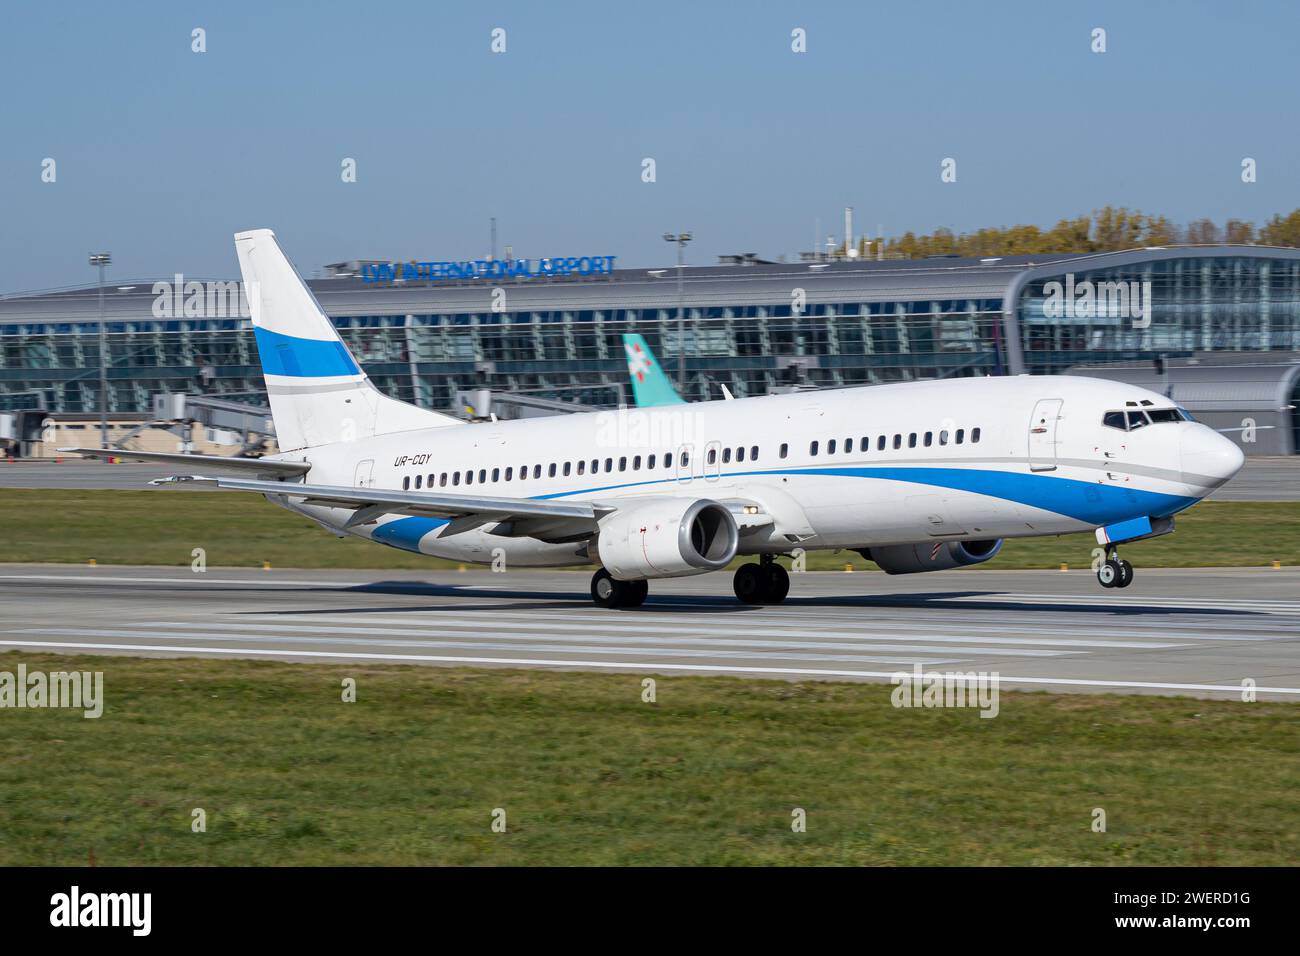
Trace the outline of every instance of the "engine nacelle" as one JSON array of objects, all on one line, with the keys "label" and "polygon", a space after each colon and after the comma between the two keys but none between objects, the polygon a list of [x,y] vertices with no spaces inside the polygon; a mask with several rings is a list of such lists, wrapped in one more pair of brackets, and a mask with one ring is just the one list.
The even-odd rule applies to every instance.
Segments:
[{"label": "engine nacelle", "polygon": [[976,541],[924,542],[862,549],[858,552],[875,563],[888,574],[902,574],[943,570],[978,564],[990,560],[998,554],[1002,546],[1002,538]]},{"label": "engine nacelle", "polygon": [[736,522],[726,507],[714,501],[703,499],[656,498],[630,505],[600,520],[596,549],[600,562],[613,578],[620,580],[673,577],[699,574],[725,567],[736,554],[739,538]]}]

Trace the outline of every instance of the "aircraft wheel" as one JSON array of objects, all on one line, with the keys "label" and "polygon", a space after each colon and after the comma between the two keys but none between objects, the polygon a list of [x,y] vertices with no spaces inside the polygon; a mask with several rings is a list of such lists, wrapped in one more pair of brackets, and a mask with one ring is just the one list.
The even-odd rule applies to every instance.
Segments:
[{"label": "aircraft wheel", "polygon": [[1113,588],[1117,586],[1121,574],[1118,562],[1109,559],[1101,564],[1097,572],[1097,576],[1100,584],[1106,588]]},{"label": "aircraft wheel", "polygon": [[625,596],[625,589],[620,587],[621,583],[616,580],[602,567],[594,573],[591,582],[591,595],[594,603],[600,607],[610,609],[621,606],[621,598]]},{"label": "aircraft wheel", "polygon": [[619,606],[626,607],[638,607],[642,605],[648,596],[648,580],[643,579],[638,581],[618,582],[624,586],[626,592],[625,597]]},{"label": "aircraft wheel", "polygon": [[1119,572],[1115,586],[1119,588],[1126,588],[1132,583],[1134,575],[1133,567],[1130,562],[1119,558],[1116,562]]},{"label": "aircraft wheel", "polygon": [[736,596],[742,603],[753,605],[764,603],[766,590],[767,576],[759,563],[747,563],[738,568],[733,579],[733,589]]},{"label": "aircraft wheel", "polygon": [[789,593],[790,581],[788,572],[780,565],[774,562],[765,566],[766,577],[765,586],[764,603],[776,605],[781,604]]}]

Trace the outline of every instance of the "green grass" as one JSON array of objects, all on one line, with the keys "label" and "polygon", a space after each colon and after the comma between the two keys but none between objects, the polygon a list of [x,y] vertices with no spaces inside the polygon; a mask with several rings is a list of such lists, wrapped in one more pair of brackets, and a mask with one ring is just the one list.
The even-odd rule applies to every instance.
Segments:
[{"label": "green grass", "polygon": [[[0,669],[103,669],[106,709],[98,721],[67,710],[0,710],[0,865],[275,864],[1029,864],[1242,865],[1293,864],[1300,855],[1296,705],[1149,697],[1003,693],[999,717],[982,720],[974,710],[899,710],[890,706],[888,685],[771,682],[716,678],[659,678],[656,704],[642,703],[640,675],[0,654]],[[357,679],[358,702],[340,702],[342,678]],[[191,833],[192,809],[207,811],[207,833]],[[793,808],[807,811],[807,833],[791,832]],[[1107,812],[1107,833],[1090,830],[1095,807]],[[507,833],[491,832],[491,813],[506,810]]]},{"label": "green grass", "polygon": [[[189,565],[193,548],[204,548],[210,566],[260,567],[265,560],[277,567],[326,568],[427,569],[456,565],[351,538],[339,540],[312,523],[252,495],[215,492],[0,489],[0,562],[96,562],[111,564]],[[1176,534],[1126,546],[1124,555],[1140,567],[1265,566],[1276,560],[1286,565],[1300,564],[1300,502],[1204,502],[1178,517]],[[987,568],[1057,568],[1061,562],[1086,567],[1097,544],[1091,533],[1048,538],[1010,540]],[[875,566],[854,552],[809,552],[809,570],[841,569],[847,562],[860,571]]]}]

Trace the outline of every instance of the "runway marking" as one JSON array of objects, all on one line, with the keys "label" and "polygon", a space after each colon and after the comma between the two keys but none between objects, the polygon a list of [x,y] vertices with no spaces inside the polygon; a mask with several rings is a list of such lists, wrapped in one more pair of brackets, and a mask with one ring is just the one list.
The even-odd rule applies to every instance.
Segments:
[{"label": "runway marking", "polygon": [[[813,626],[805,619],[759,618],[760,626],[755,626],[749,613],[731,627],[717,627],[718,616],[676,616],[667,620],[642,614],[612,615],[595,609],[587,614],[570,615],[548,611],[545,615],[546,621],[572,621],[577,626],[597,626],[601,631],[648,630],[661,634],[667,625],[673,634],[686,632],[728,634],[740,633],[784,638],[787,631],[837,637],[873,639],[882,638],[940,642],[1062,646],[1067,647],[1162,649],[1188,646],[1181,643],[1053,637],[1047,638],[988,636],[983,632],[1025,634],[1040,633],[1061,634],[1062,626],[971,625],[962,619],[963,630],[979,632],[978,636],[934,634],[936,619],[928,614],[924,621],[872,617],[874,628],[828,629],[821,622],[853,624],[852,620],[841,621],[818,615]],[[431,627],[450,625],[482,626],[488,617],[492,626],[504,626],[558,629],[562,626],[536,622],[536,614],[490,610],[468,613],[450,604],[447,611],[412,611],[394,608],[391,612],[404,623],[426,622]],[[360,611],[351,616],[346,612],[313,613],[311,619],[336,623],[352,623],[358,615],[370,615],[374,611]],[[1268,638],[1216,635],[1212,637],[1190,636],[1186,639],[1244,641]],[[1106,627],[1107,635],[1125,634],[1145,638],[1145,633]],[[1168,636],[1168,624],[1159,628],[1160,636]],[[1091,632],[1091,626],[1079,625],[1077,630]],[[925,632],[899,634],[892,629]],[[282,612],[255,612],[260,616]],[[380,608],[378,613],[389,614],[391,610]],[[633,623],[642,618],[645,623]]]},{"label": "runway marking", "polygon": [[[192,635],[168,634],[172,640],[195,640],[206,639],[294,643],[320,643],[345,645],[446,648],[480,648],[532,652],[533,648],[511,644],[494,643],[490,640],[474,641],[387,641],[370,638],[340,638],[281,635],[245,636],[206,632],[198,632]],[[962,662],[957,658],[927,658],[860,655],[785,654],[765,653],[761,657],[773,659],[811,661],[819,660],[909,665],[913,663],[946,664]],[[604,653],[616,655],[633,654],[667,657],[708,657],[753,658],[754,654],[741,650],[726,650],[635,646],[620,648],[606,645],[596,648]],[[26,634],[65,634],[88,637],[147,637],[138,631],[99,630],[84,628],[30,628],[15,632]],[[536,652],[569,653],[589,653],[593,648],[560,644],[535,644]],[[0,638],[0,647],[8,642]]]},{"label": "runway marking", "polygon": [[[1074,639],[994,638],[955,636],[893,635],[884,632],[842,632],[817,628],[815,634],[819,637],[863,638],[859,645],[887,647],[873,643],[878,640],[904,639],[931,643],[1037,645],[1072,647],[1170,649],[1188,646],[1176,643],[1097,641]],[[675,627],[666,632],[661,621],[642,625],[600,625],[601,633],[652,633],[658,640],[720,645],[734,645],[750,647],[795,647],[850,649],[857,645],[815,642],[800,640],[767,641],[746,639],[719,639],[694,636],[706,634],[737,634],[738,628]],[[151,628],[214,628],[224,630],[290,631],[316,633],[357,633],[426,636],[426,631],[398,627],[395,620],[392,627],[365,626],[335,615],[318,619],[346,626],[245,623],[173,622],[133,622],[128,626]],[[494,618],[440,619],[430,624],[450,629],[467,628],[477,631],[486,628],[532,631],[575,631],[574,627],[566,624],[505,620]],[[1022,651],[999,647],[961,646],[961,650],[970,653],[996,653],[1005,655],[1056,656],[1073,652],[1048,650]],[[767,637],[793,637],[775,629],[744,627],[743,634]],[[574,640],[600,641],[617,638],[570,634],[565,635]]]},{"label": "runway marking", "polygon": [[[765,674],[789,676],[875,678],[889,679],[901,672],[752,666],[714,666],[703,664],[678,664],[655,662],[622,662],[509,658],[486,658],[455,656],[386,654],[370,652],[348,652],[272,650],[268,649],[40,641],[0,641],[0,646],[14,646],[88,650],[114,650],[152,652],[230,654],[238,656],[297,657],[320,659],[367,660],[524,666],[542,666],[628,670],[708,672],[719,674]],[[1243,688],[1239,685],[1100,680],[1072,678],[998,676],[1001,683],[1018,684],[1228,692],[1239,696]],[[1300,688],[1280,687],[1255,687],[1257,693],[1300,695]]]}]

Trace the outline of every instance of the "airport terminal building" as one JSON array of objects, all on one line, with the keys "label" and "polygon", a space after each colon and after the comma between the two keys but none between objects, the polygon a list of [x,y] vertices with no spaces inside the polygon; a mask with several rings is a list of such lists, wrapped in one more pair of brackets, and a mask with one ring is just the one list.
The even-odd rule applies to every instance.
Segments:
[{"label": "airport terminal building", "polygon": [[[1279,354],[1300,352],[1300,249],[1227,245],[1152,248],[1112,253],[1015,257],[765,262],[744,255],[715,266],[685,268],[679,297],[676,268],[624,269],[610,256],[500,263],[339,263],[308,284],[376,385],[394,397],[439,409],[450,408],[458,390],[490,388],[606,407],[630,401],[621,333],[643,334],[671,375],[684,348],[687,400],[719,397],[719,383],[741,398],[788,384],[834,387],[943,377],[1058,372],[1080,366],[1193,358],[1204,352],[1250,353],[1280,369]],[[109,399],[115,413],[148,415],[155,392],[205,393],[256,404],[265,400],[250,322],[225,293],[229,283],[204,282],[192,296],[187,276],[106,285]],[[0,409],[38,409],[63,415],[99,410],[99,291],[93,287],[0,297]],[[1294,377],[1276,385],[1296,400]],[[684,306],[683,333],[678,336],[678,302]]]}]

